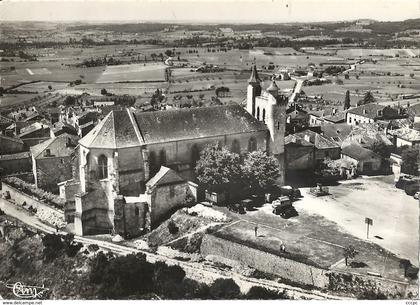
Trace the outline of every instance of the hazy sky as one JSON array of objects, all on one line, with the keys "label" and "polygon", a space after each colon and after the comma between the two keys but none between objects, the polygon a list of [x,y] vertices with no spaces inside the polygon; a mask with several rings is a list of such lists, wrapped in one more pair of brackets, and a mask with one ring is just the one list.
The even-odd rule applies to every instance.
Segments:
[{"label": "hazy sky", "polygon": [[247,0],[190,0],[186,1],[170,0],[111,0],[42,1],[28,0],[24,1],[2,0],[0,4],[0,20],[36,20],[69,21],[81,20],[86,21],[153,21],[194,22],[292,22],[351,20],[365,18],[380,20],[402,20],[412,18],[420,18],[420,0]]}]

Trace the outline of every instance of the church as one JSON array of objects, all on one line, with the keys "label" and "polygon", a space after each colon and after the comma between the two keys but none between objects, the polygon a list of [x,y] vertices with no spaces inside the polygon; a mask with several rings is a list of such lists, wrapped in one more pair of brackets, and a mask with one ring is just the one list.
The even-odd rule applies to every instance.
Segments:
[{"label": "church", "polygon": [[79,140],[77,164],[73,179],[59,183],[60,194],[66,201],[67,220],[74,223],[75,233],[79,235],[106,233],[114,232],[126,236],[135,236],[152,229],[168,214],[185,205],[187,196],[197,198],[197,186],[194,182],[194,167],[200,156],[200,152],[206,145],[218,143],[239,154],[244,154],[256,150],[262,150],[276,157],[281,167],[278,184],[284,183],[284,144],[287,98],[279,93],[279,89],[274,81],[266,90],[262,89],[256,66],[254,65],[248,82],[246,108],[236,104],[230,105],[149,112],[137,112],[130,109],[112,111],[84,137]]}]

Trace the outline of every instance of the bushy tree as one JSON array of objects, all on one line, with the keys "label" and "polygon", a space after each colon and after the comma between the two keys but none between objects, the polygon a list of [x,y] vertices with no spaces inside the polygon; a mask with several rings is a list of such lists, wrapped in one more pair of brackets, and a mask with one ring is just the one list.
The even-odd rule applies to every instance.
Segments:
[{"label": "bushy tree", "polygon": [[197,175],[197,179],[204,185],[211,186],[234,183],[238,182],[241,174],[240,158],[238,154],[232,153],[225,148],[217,144],[206,146],[201,153],[200,158],[197,162],[195,169]]},{"label": "bushy tree", "polygon": [[229,279],[219,278],[214,281],[210,288],[210,294],[213,299],[238,299],[241,295],[239,286],[237,285],[233,279]]},{"label": "bushy tree", "polygon": [[384,159],[386,159],[390,157],[390,153],[391,153],[390,149],[383,141],[377,140],[371,145],[370,149],[374,152],[379,155]]},{"label": "bushy tree", "polygon": [[402,160],[402,164],[401,169],[403,173],[414,175],[417,175],[420,162],[420,153],[418,148],[416,147],[407,147],[402,150],[401,156]]},{"label": "bushy tree", "polygon": [[129,254],[129,255],[117,257],[108,257],[101,255],[96,256],[92,263],[91,276],[91,281],[99,286],[97,294],[99,298],[108,298],[115,299],[124,298],[131,295],[142,295],[153,291],[153,265],[147,262],[144,254]]},{"label": "bushy tree", "polygon": [[259,286],[252,286],[244,298],[253,300],[251,299],[267,300],[284,299],[288,299],[285,291],[280,292],[263,287]]},{"label": "bushy tree", "polygon": [[372,103],[374,103],[376,100],[371,92],[372,91],[367,91],[364,96],[361,104],[364,105]]},{"label": "bushy tree", "polygon": [[345,259],[345,264],[347,267],[348,263],[348,259],[350,259],[354,258],[357,254],[358,253],[352,245],[348,245],[350,246],[346,246],[343,250],[343,254]]},{"label": "bushy tree", "polygon": [[248,154],[244,161],[244,163],[242,166],[242,171],[244,179],[249,186],[255,188],[255,187],[264,189],[266,187],[272,184],[279,175],[279,166],[277,160],[272,156],[268,156],[265,152],[261,151],[253,151]]},{"label": "bushy tree", "polygon": [[344,110],[345,110],[349,109],[351,105],[350,102],[350,93],[348,89],[346,92],[344,103]]}]

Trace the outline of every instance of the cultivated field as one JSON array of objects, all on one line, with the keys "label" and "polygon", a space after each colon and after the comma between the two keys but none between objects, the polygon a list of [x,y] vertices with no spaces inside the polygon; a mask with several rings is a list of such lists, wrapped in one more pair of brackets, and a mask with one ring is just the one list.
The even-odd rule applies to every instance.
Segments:
[{"label": "cultivated field", "polygon": [[133,64],[129,65],[107,66],[103,72],[97,80],[96,83],[104,83],[127,82],[156,82],[165,81],[165,69],[168,67],[163,64]]}]

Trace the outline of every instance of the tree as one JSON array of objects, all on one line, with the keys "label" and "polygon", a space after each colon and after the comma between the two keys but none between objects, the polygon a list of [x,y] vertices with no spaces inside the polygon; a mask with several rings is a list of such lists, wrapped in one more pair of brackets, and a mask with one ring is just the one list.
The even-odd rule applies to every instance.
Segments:
[{"label": "tree", "polygon": [[399,265],[399,267],[404,269],[404,277],[406,277],[407,276],[407,272],[408,268],[412,265],[410,261],[410,260],[405,259],[401,259]]},{"label": "tree", "polygon": [[210,288],[210,294],[212,298],[217,299],[238,299],[240,295],[240,289],[233,279],[229,279],[219,278],[214,281]]},{"label": "tree", "polygon": [[265,152],[261,151],[253,151],[248,154],[244,161],[242,168],[243,177],[246,182],[250,187],[255,188],[259,188],[263,189],[272,184],[279,175],[279,166],[276,159],[272,156],[268,156]]},{"label": "tree", "polygon": [[420,160],[420,153],[418,148],[416,147],[404,147],[402,150],[401,156],[402,160],[402,166],[401,171],[404,173],[412,175],[417,175],[418,173],[419,164]]},{"label": "tree", "polygon": [[197,179],[203,184],[209,186],[213,186],[234,183],[238,181],[241,175],[240,158],[238,154],[232,153],[224,147],[220,147],[219,144],[207,145],[200,154],[200,158],[196,164],[195,171],[197,175]]},{"label": "tree", "polygon": [[52,90],[52,86],[50,85],[48,85],[48,89],[51,90]]},{"label": "tree", "polygon": [[350,93],[348,89],[346,92],[344,103],[344,110],[345,110],[349,109],[351,105],[350,102]]},{"label": "tree", "polygon": [[107,90],[104,88],[102,88],[101,91],[101,95],[107,95]]},{"label": "tree", "polygon": [[384,159],[386,159],[390,157],[390,149],[383,141],[377,140],[371,145],[370,149],[374,152],[379,155]]},{"label": "tree", "polygon": [[269,289],[264,287],[258,286],[254,286],[249,289],[249,290],[245,297],[248,300],[257,300],[255,299],[264,300],[265,300],[286,299],[288,299],[286,292],[284,290],[281,292]]},{"label": "tree", "polygon": [[374,103],[376,101],[372,93],[370,92],[372,91],[367,91],[365,94],[363,99],[362,102],[363,105],[371,103]]},{"label": "tree", "polygon": [[173,53],[172,51],[168,49],[168,50],[165,51],[165,55],[169,57],[170,57],[174,54]]},{"label": "tree", "polygon": [[350,246],[345,247],[343,251],[343,253],[345,260],[345,264],[347,267],[348,263],[348,259],[350,259],[354,258],[357,254],[358,253],[352,245],[348,245]]},{"label": "tree", "polygon": [[71,106],[75,104],[76,100],[74,96],[67,96],[65,100],[64,99],[64,104],[67,106]]}]

